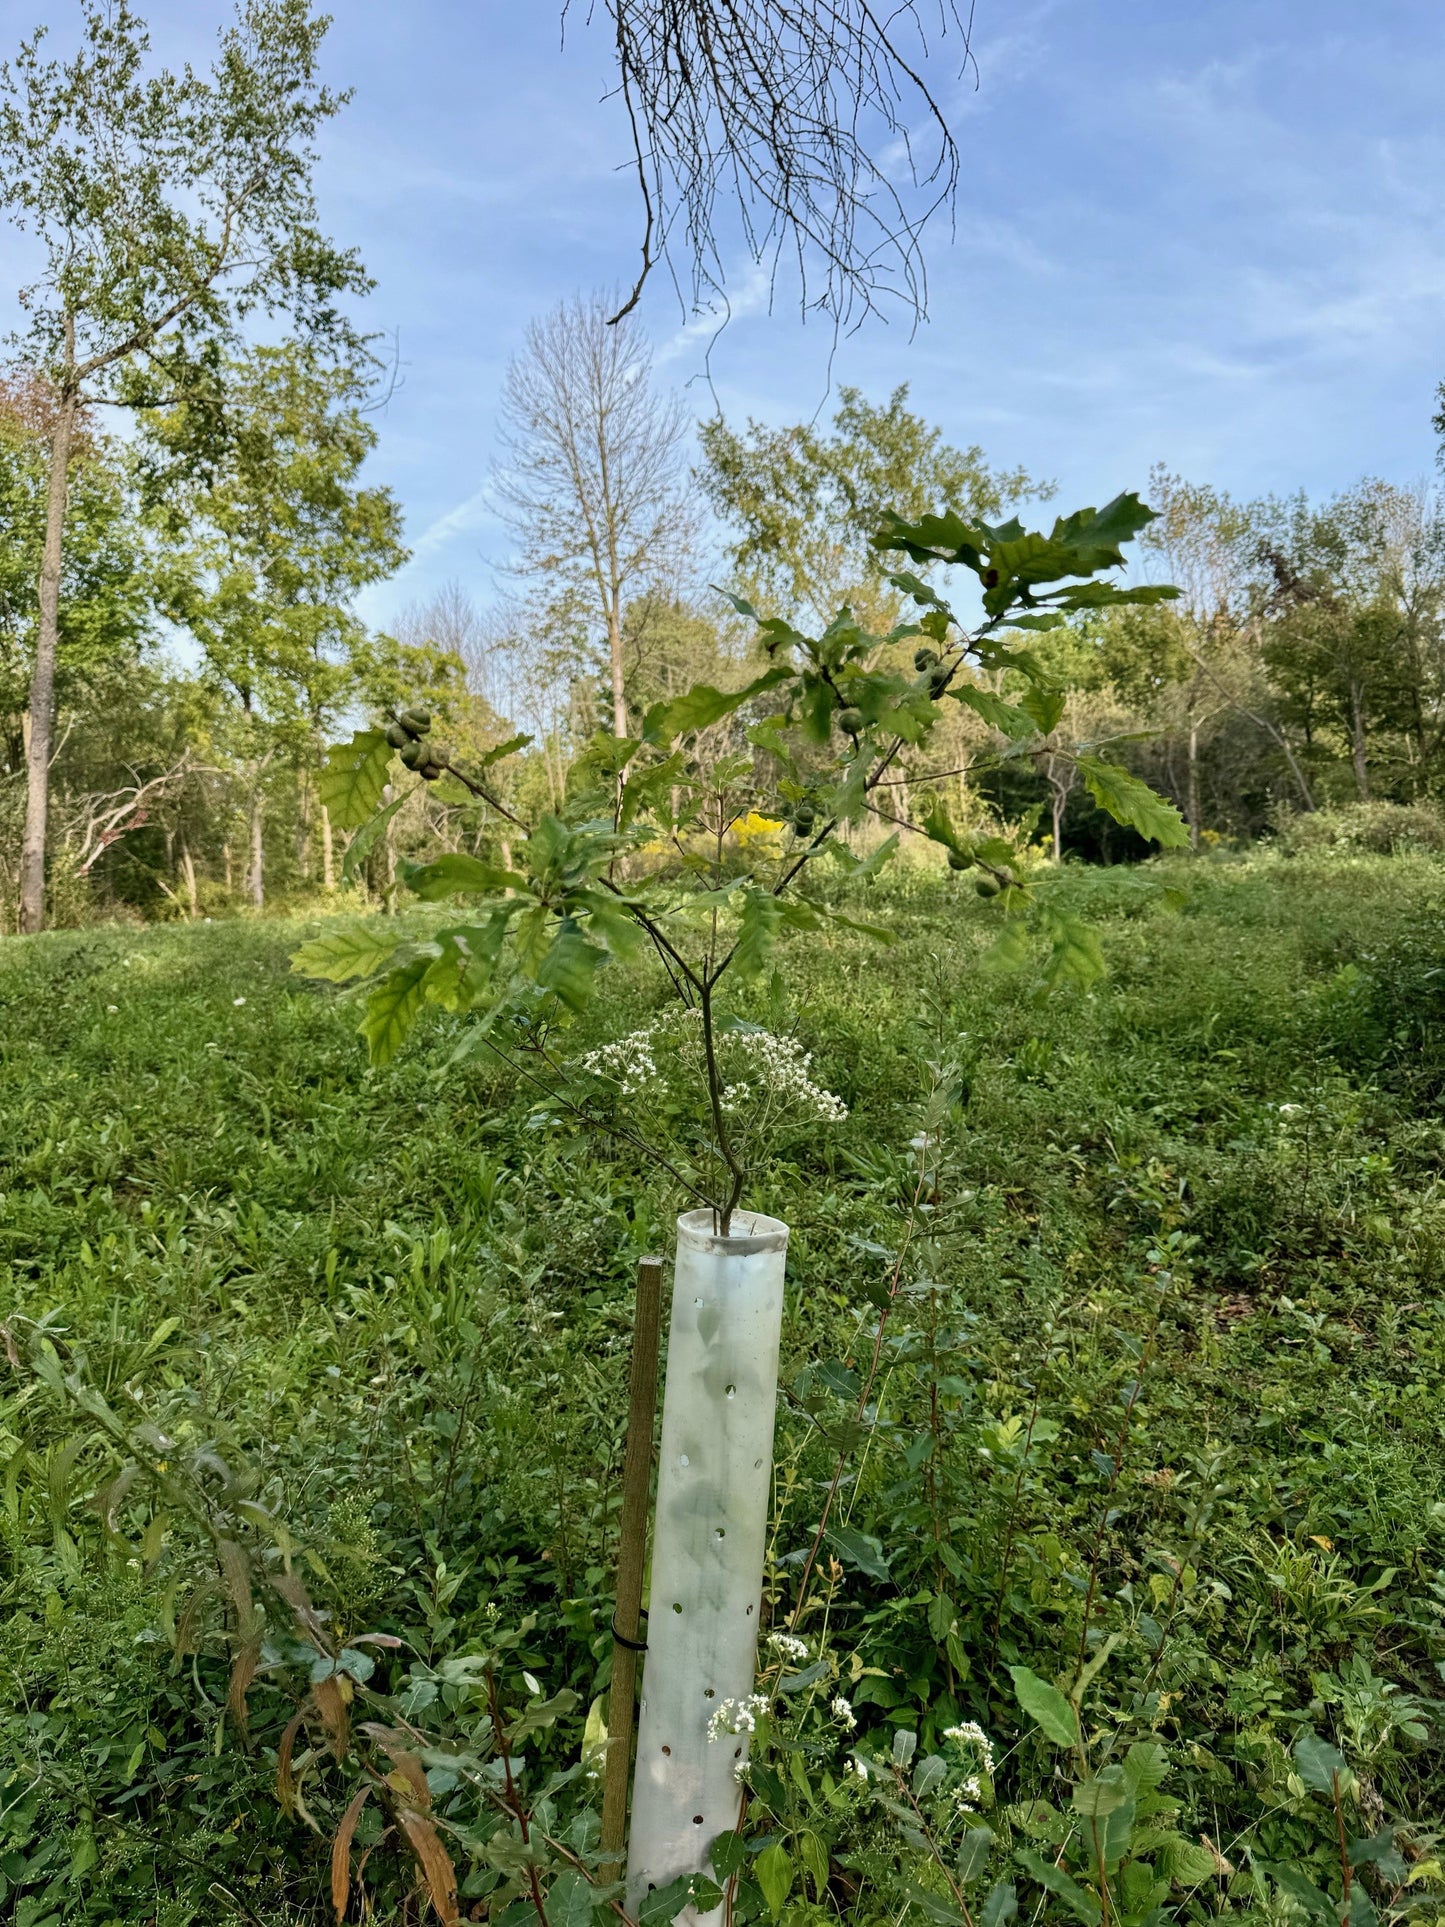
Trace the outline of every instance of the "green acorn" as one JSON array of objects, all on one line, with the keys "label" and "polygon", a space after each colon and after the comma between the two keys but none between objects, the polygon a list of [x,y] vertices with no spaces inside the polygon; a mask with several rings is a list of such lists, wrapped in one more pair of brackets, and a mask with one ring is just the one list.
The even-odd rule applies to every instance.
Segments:
[{"label": "green acorn", "polygon": [[388,744],[398,750],[404,749],[412,740],[411,734],[399,724],[394,722],[388,726],[385,732],[385,737]]},{"label": "green acorn", "polygon": [[418,741],[408,741],[400,753],[400,759],[407,768],[413,770],[419,769],[426,755],[423,745]]},{"label": "green acorn", "polygon": [[401,712],[398,720],[403,728],[414,737],[424,736],[430,729],[432,720],[430,712],[414,709],[408,709]]},{"label": "green acorn", "polygon": [[1000,894],[1003,886],[994,876],[984,873],[975,880],[975,889],[979,896],[986,898],[993,898]]},{"label": "green acorn", "polygon": [[956,871],[963,871],[973,867],[974,859],[967,852],[955,849],[949,849],[947,859],[949,867]]},{"label": "green acorn", "polygon": [[839,710],[837,717],[838,724],[843,733],[856,737],[864,726],[864,718],[860,709],[851,705]]},{"label": "green acorn", "polygon": [[806,835],[813,829],[816,819],[816,812],[811,804],[804,802],[798,804],[793,813],[794,827],[799,834]]},{"label": "green acorn", "polygon": [[930,694],[935,698],[944,694],[948,687],[951,675],[951,670],[941,664],[934,668],[930,677]]},{"label": "green acorn", "polygon": [[916,670],[921,673],[932,669],[940,660],[938,653],[935,649],[927,646],[922,646],[914,654],[914,665]]}]

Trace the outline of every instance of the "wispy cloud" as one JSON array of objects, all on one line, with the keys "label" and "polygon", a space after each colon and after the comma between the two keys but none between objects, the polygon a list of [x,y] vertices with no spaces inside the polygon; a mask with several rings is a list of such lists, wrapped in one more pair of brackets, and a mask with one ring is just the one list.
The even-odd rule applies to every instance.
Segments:
[{"label": "wispy cloud", "polygon": [[728,326],[755,314],[766,312],[770,304],[772,285],[770,276],[763,266],[754,262],[740,280],[735,292],[725,291],[714,307],[696,316],[659,344],[654,353],[654,366],[664,366],[692,353],[701,346],[710,348]]},{"label": "wispy cloud", "polygon": [[470,532],[495,520],[494,485],[490,480],[431,521],[412,544],[412,562],[426,560],[446,549],[461,535]]}]

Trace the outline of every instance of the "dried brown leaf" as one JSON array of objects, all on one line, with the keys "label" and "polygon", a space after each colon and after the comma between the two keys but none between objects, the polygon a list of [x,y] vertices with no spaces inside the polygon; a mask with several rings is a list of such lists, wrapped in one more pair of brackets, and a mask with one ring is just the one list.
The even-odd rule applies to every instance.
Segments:
[{"label": "dried brown leaf", "polygon": [[292,1772],[292,1761],[295,1742],[303,1721],[304,1709],[297,1712],[284,1730],[278,1746],[276,1790],[278,1800],[288,1818],[294,1817],[296,1806],[296,1790]]},{"label": "dried brown leaf", "polygon": [[244,1549],[235,1540],[221,1539],[217,1541],[217,1557],[236,1613],[238,1629],[243,1640],[249,1640],[257,1631],[258,1621],[250,1581],[250,1564]]},{"label": "dried brown leaf", "polygon": [[434,1909],[446,1927],[454,1927],[458,1920],[457,1884],[454,1866],[431,1822],[417,1813],[401,1808],[397,1818],[419,1867]]},{"label": "dried brown leaf", "polygon": [[333,1676],[315,1683],[312,1689],[312,1697],[324,1726],[331,1751],[338,1761],[346,1755],[349,1743],[349,1714],[348,1710],[349,1684],[341,1677]]},{"label": "dried brown leaf", "polygon": [[396,1771],[387,1777],[392,1786],[423,1813],[428,1812],[432,1804],[430,1790],[421,1764],[407,1744],[406,1737],[395,1729],[373,1722],[365,1722],[361,1730],[381,1747],[391,1761]]},{"label": "dried brown leaf", "polygon": [[271,1583],[276,1593],[290,1605],[301,1627],[316,1643],[319,1651],[329,1654],[324,1626],[310,1600],[306,1588],[299,1575],[293,1570],[286,1570],[272,1575]]},{"label": "dried brown leaf", "polygon": [[245,1642],[236,1653],[232,1668],[227,1698],[227,1704],[243,1735],[248,1731],[248,1713],[247,1694],[258,1667],[261,1647],[260,1636],[256,1635]]},{"label": "dried brown leaf", "polygon": [[333,1842],[331,1862],[331,1895],[338,1923],[344,1919],[350,1884],[350,1857],[351,1845],[362,1808],[371,1790],[370,1785],[364,1785],[353,1797],[343,1815]]},{"label": "dried brown leaf", "polygon": [[201,1616],[205,1606],[215,1589],[211,1581],[203,1581],[190,1595],[176,1620],[173,1646],[176,1658],[182,1658],[197,1650]]}]

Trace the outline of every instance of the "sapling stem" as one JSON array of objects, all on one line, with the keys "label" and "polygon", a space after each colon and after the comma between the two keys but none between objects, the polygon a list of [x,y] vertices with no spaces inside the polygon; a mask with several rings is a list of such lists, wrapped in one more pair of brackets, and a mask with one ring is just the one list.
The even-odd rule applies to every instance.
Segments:
[{"label": "sapling stem", "polygon": [[602,1866],[603,1881],[616,1880],[625,1837],[638,1654],[623,1641],[637,1641],[646,1553],[656,1395],[663,1259],[645,1256],[638,1264],[630,1381],[630,1398],[623,1477],[614,1632],[619,1637],[614,1645],[609,1695],[601,1843],[604,1853],[614,1852],[618,1858]]}]

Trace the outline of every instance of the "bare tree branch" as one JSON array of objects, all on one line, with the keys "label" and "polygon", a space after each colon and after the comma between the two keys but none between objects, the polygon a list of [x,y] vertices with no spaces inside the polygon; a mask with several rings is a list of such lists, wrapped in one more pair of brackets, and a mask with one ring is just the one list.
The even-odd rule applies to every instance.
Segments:
[{"label": "bare tree branch", "polygon": [[[643,208],[642,262],[635,283],[611,319],[631,313],[654,266],[672,256],[674,229],[690,262],[693,305],[721,291],[725,279],[718,224],[719,198],[735,203],[747,250],[776,277],[785,250],[797,259],[803,308],[816,307],[842,327],[896,298],[918,318],[927,304],[921,233],[932,215],[954,202],[960,158],[943,104],[924,74],[932,38],[957,37],[960,72],[969,65],[972,10],[959,0],[903,0],[882,11],[866,0],[607,0]],[[928,131],[928,153],[915,152],[915,123]]]}]

